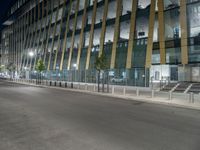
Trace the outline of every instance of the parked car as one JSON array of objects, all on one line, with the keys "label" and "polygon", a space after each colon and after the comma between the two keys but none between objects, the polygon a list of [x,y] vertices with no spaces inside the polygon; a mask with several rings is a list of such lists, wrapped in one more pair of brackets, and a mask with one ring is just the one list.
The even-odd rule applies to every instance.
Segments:
[{"label": "parked car", "polygon": [[125,79],[122,77],[114,77],[110,79],[110,81],[116,83],[120,83],[125,82]]}]

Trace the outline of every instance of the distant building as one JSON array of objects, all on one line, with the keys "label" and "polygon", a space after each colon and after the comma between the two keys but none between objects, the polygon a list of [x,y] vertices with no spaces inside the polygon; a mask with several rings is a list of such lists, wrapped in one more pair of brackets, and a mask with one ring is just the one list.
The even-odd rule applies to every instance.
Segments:
[{"label": "distant building", "polygon": [[1,37],[2,43],[2,53],[1,62],[5,64],[12,63],[16,64],[18,73],[22,73],[27,70],[34,72],[35,65],[38,59],[42,59],[45,63],[46,69],[45,77],[49,79],[58,79],[81,82],[96,82],[96,73],[94,67],[95,58],[104,51],[107,58],[109,81],[118,84],[125,84],[135,86],[149,86],[149,82],[172,81],[183,81],[200,82],[200,17],[200,0],[18,0],[10,9],[5,17],[4,26]]}]

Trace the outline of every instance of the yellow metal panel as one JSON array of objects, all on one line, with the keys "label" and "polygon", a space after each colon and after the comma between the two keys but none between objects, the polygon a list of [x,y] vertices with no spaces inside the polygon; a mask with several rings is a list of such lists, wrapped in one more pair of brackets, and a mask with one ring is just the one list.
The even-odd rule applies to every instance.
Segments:
[{"label": "yellow metal panel", "polygon": [[152,55],[153,41],[154,24],[155,22],[155,0],[151,0],[150,16],[149,17],[149,29],[148,40],[147,45],[146,60],[145,67],[148,68],[152,67],[151,66]]},{"label": "yellow metal panel", "polygon": [[61,34],[62,26],[64,18],[63,17],[65,12],[66,6],[66,1],[64,1],[64,4],[62,10],[62,16],[60,26],[60,30],[58,38],[58,45],[56,51],[55,58],[54,59],[53,70],[57,69],[56,68],[57,59],[58,53],[59,48],[60,50],[61,44]]},{"label": "yellow metal panel", "polygon": [[27,67],[28,59],[28,51],[30,39],[32,35],[32,25],[33,27],[32,22],[32,17],[33,13],[31,8],[30,12],[29,16],[30,14],[29,18],[30,16],[29,32],[28,39],[26,45],[25,52],[26,50],[25,54],[26,52],[26,59],[25,57],[26,61],[24,65],[24,67]]},{"label": "yellow metal panel", "polygon": [[111,63],[110,68],[112,69],[116,68],[115,67],[116,53],[117,45],[120,34],[120,17],[122,13],[122,0],[117,0],[117,7],[116,12],[115,27],[114,31],[113,44],[112,48]]},{"label": "yellow metal panel", "polygon": [[86,16],[87,18],[86,14],[87,10],[88,0],[85,0],[84,9],[84,11],[82,19],[82,26],[80,36],[79,45],[77,59],[77,69],[79,69],[80,62],[80,58],[83,45],[83,40],[84,36],[83,38],[84,32],[84,30],[86,22]]},{"label": "yellow metal panel", "polygon": [[158,0],[158,13],[159,29],[159,36],[160,52],[160,63],[162,64],[166,64],[166,59],[165,44],[165,33],[164,35],[165,31],[164,33],[165,28],[164,23],[164,1],[162,0]]},{"label": "yellow metal panel", "polygon": [[[37,4],[37,0],[35,0],[34,15],[34,21],[33,19],[34,26],[32,34],[32,38],[31,39],[29,49],[30,47],[32,52],[34,51],[33,47],[34,49],[33,45],[35,41],[35,37],[37,33],[37,28],[36,15],[37,11],[36,8]],[[30,69],[31,71],[32,63],[33,58],[29,56],[28,58],[30,58],[30,64],[27,64],[30,66],[28,66]]]},{"label": "yellow metal panel", "polygon": [[[47,68],[49,72],[50,68],[50,67],[52,55],[54,48],[55,39],[55,35],[57,27],[57,21],[59,12],[59,4],[58,6],[56,12],[56,18],[54,26],[53,36],[51,50],[50,51],[48,63],[48,67]],[[59,0],[58,5],[59,3],[60,5],[60,0]]]},{"label": "yellow metal panel", "polygon": [[23,70],[23,68],[25,64],[24,65],[25,61],[25,57],[26,59],[25,53],[26,55],[25,47],[26,49],[26,43],[28,38],[29,32],[28,19],[29,21],[29,12],[26,13],[26,17],[25,30],[26,30],[24,35],[24,39],[23,43],[24,41],[23,46],[23,58],[21,66],[21,70]]},{"label": "yellow metal panel", "polygon": [[89,68],[90,61],[91,51],[93,45],[94,31],[94,27],[96,19],[97,4],[97,0],[94,0],[93,9],[93,13],[91,26],[90,33],[89,44],[87,52],[86,68],[87,71]]},{"label": "yellow metal panel", "polygon": [[[53,7],[50,6],[53,5],[53,0],[51,0],[49,6],[51,14],[50,15],[50,20],[48,24],[48,28],[47,35],[45,41],[46,39],[46,43],[44,45],[44,39],[42,43],[42,47],[44,50],[44,56],[43,61],[45,65],[46,63],[46,56],[48,52],[49,37],[51,29],[51,26],[53,14]],[[47,21],[48,21],[47,17],[46,20]],[[46,27],[45,30],[46,32]],[[48,12],[47,13],[48,15]]]},{"label": "yellow metal panel", "polygon": [[[39,21],[39,17],[40,11],[39,6],[40,8],[40,0],[37,0],[35,8],[35,23],[36,25],[34,31],[35,32],[32,42],[32,46],[31,46],[33,50],[31,51],[35,52],[35,48],[34,50],[35,47],[35,43],[37,42],[35,42],[38,37],[37,31],[39,28],[39,24],[38,26]],[[32,61],[34,60],[35,60],[36,57],[37,57],[38,49],[37,47],[36,51],[36,55],[35,54],[32,58],[31,56],[30,66],[30,70],[32,70]],[[36,9],[38,3],[38,19],[36,16]],[[33,70],[35,66],[35,61],[34,62],[34,63]]]},{"label": "yellow metal panel", "polygon": [[72,7],[72,0],[70,0],[70,5],[69,3],[70,6],[69,7],[67,19],[66,24],[66,28],[65,32],[63,45],[62,49],[62,53],[60,65],[60,72],[62,70],[63,66],[64,56],[66,48],[66,45],[67,41],[66,43],[67,37],[67,36],[69,25],[70,14]]},{"label": "yellow metal panel", "polygon": [[[40,27],[39,34],[37,38],[39,38],[36,40],[38,40],[37,44],[36,48],[37,46],[36,52],[37,50],[37,53],[34,60],[34,64],[33,68],[34,70],[37,62],[37,58],[39,50],[39,45],[41,37],[42,25],[44,14],[44,1],[42,1],[42,16],[40,22]],[[39,14],[38,16],[38,21],[39,19]],[[38,15],[40,12],[39,10]],[[40,6],[40,3],[39,4]],[[41,56],[40,57],[41,59]]]},{"label": "yellow metal panel", "polygon": [[128,47],[127,57],[126,64],[126,68],[129,69],[131,68],[132,64],[132,58],[133,48],[135,33],[135,29],[136,15],[138,0],[132,0],[132,11],[131,15],[130,30],[129,36]]},{"label": "yellow metal panel", "polygon": [[[33,17],[33,21],[31,18],[33,26],[31,32],[31,37],[29,43],[28,48],[33,48],[31,46],[33,42],[33,36],[34,38],[33,34],[35,30],[36,26],[35,19],[36,21],[36,5],[33,10],[34,10]],[[31,50],[26,51],[29,52],[27,54],[27,60],[28,60],[26,64],[26,67],[29,67],[29,59],[30,59],[30,65],[31,63],[32,57],[31,59],[30,56],[28,54],[30,51]],[[37,2],[36,1],[36,0],[35,1],[35,6]]]},{"label": "yellow metal panel", "polygon": [[74,23],[73,28],[74,26],[73,30],[71,45],[70,50],[68,62],[68,67],[67,67],[69,71],[71,65],[72,53],[73,53],[75,38],[75,34],[77,23],[77,17],[79,9],[79,6],[80,0],[77,0],[76,10],[75,15]]},{"label": "yellow metal panel", "polygon": [[101,33],[100,42],[100,46],[99,55],[100,57],[102,53],[104,48],[105,35],[106,29],[106,22],[108,11],[108,0],[105,0],[104,3],[104,11],[102,25]]},{"label": "yellow metal panel", "polygon": [[181,56],[182,64],[184,65],[188,64],[188,41],[187,37],[188,39],[187,28],[187,11],[186,0],[181,0],[180,3],[180,17],[181,33]]}]

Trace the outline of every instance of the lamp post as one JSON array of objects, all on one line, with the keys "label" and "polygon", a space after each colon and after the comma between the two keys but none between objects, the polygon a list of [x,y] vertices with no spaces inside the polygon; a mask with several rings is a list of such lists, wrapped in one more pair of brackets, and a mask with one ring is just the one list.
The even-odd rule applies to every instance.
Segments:
[{"label": "lamp post", "polygon": [[29,78],[31,76],[30,73],[31,72],[32,60],[34,56],[35,55],[33,51],[29,51],[29,53],[28,54],[31,59],[29,72]]},{"label": "lamp post", "polygon": [[34,52],[32,51],[31,51],[28,53],[31,58],[34,56]]},{"label": "lamp post", "polygon": [[74,81],[76,81],[76,72],[77,64],[75,62],[73,65],[74,77]]}]

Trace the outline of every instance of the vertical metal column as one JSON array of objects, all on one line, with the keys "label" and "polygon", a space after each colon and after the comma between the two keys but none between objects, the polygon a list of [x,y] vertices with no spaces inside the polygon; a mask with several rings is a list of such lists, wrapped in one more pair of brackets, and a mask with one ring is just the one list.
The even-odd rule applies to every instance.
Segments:
[{"label": "vertical metal column", "polygon": [[[50,20],[48,20],[48,16],[47,19],[49,22],[48,23],[48,29],[46,37],[47,38],[43,40],[42,45],[43,50],[44,48],[44,56],[43,61],[45,65],[46,63],[45,64],[46,60],[46,56],[48,52],[49,38],[50,33],[51,29],[52,20],[53,14],[53,4],[54,4],[53,0],[50,0],[49,9],[50,7],[50,13],[51,11],[50,16]],[[46,25],[45,27],[45,32],[46,30]],[[45,44],[44,45],[44,40],[45,40]],[[49,14],[48,12],[47,14]]]},{"label": "vertical metal column", "polygon": [[100,46],[99,55],[100,57],[102,53],[104,48],[105,35],[106,31],[106,23],[108,11],[108,5],[109,1],[107,0],[105,0],[104,3],[104,11],[102,23],[101,35],[100,40]]},{"label": "vertical metal column", "polygon": [[184,65],[188,64],[188,41],[187,37],[188,39],[187,26],[187,9],[186,0],[181,0],[180,3],[180,18],[181,34],[181,56],[182,64]]},{"label": "vertical metal column", "polygon": [[78,50],[77,61],[76,65],[77,63],[77,69],[79,69],[80,62],[80,58],[82,50],[83,44],[84,40],[83,42],[84,38],[84,30],[86,23],[86,19],[87,15],[86,17],[88,2],[88,0],[85,0],[84,9],[84,11],[82,19],[82,24],[80,36],[79,45]]},{"label": "vertical metal column", "polygon": [[15,59],[15,45],[16,43],[15,38],[16,40],[15,36],[16,32],[15,34],[16,30],[16,21],[13,26],[13,50],[12,63],[14,63]]},{"label": "vertical metal column", "polygon": [[58,1],[58,5],[56,13],[56,17],[54,25],[54,28],[52,42],[52,47],[51,48],[49,57],[47,70],[49,71],[50,69],[50,67],[52,55],[53,50],[54,50],[55,36],[56,31],[57,27],[57,22],[59,11],[60,0]]},{"label": "vertical metal column", "polygon": [[89,41],[89,45],[87,51],[86,67],[86,70],[90,69],[89,68],[90,60],[91,52],[93,45],[94,31],[94,27],[96,19],[97,4],[97,0],[94,0],[93,9],[92,21],[91,25],[90,34]]},{"label": "vertical metal column", "polygon": [[56,68],[57,59],[58,53],[60,49],[61,45],[61,34],[62,26],[64,18],[63,18],[65,13],[66,5],[66,0],[65,0],[63,6],[62,14],[60,26],[60,30],[58,38],[58,45],[56,51],[55,58],[54,59],[53,70],[57,69]]},{"label": "vertical metal column", "polygon": [[149,19],[149,31],[147,45],[146,59],[145,68],[150,68],[152,63],[152,57],[153,41],[154,26],[155,22],[155,6],[156,2],[155,0],[151,0],[150,14]]},{"label": "vertical metal column", "polygon": [[117,3],[116,15],[115,22],[114,34],[113,41],[112,50],[111,61],[110,68],[112,69],[116,68],[115,67],[116,53],[118,41],[120,36],[120,17],[122,14],[122,6],[123,8],[122,4],[122,0],[118,0],[116,1]]},{"label": "vertical metal column", "polygon": [[73,51],[74,47],[75,38],[75,34],[77,23],[77,19],[79,8],[79,6],[80,0],[77,0],[77,2],[76,9],[74,22],[73,25],[74,23],[73,28],[74,26],[73,30],[71,42],[70,53],[69,54],[68,65],[67,69],[68,67],[68,71],[70,69],[72,56]]},{"label": "vertical metal column", "polygon": [[138,0],[132,0],[132,11],[131,15],[130,30],[129,36],[128,47],[127,57],[126,64],[126,68],[129,69],[131,68],[132,64],[132,58],[133,48],[134,42],[135,32],[136,22],[135,24],[136,20],[136,15],[138,4]]},{"label": "vertical metal column", "polygon": [[65,54],[66,48],[67,44],[66,46],[67,40],[66,42],[67,38],[67,34],[69,30],[69,24],[70,14],[72,7],[72,0],[70,0],[70,5],[69,3],[70,6],[69,7],[67,19],[66,23],[65,32],[63,45],[62,49],[62,53],[60,65],[60,71],[62,71],[63,67],[64,56]]},{"label": "vertical metal column", "polygon": [[[36,55],[34,59],[34,63],[33,68],[34,70],[37,62],[38,53],[41,53],[41,47],[39,52],[39,47],[41,38],[41,34],[43,22],[44,14],[44,0],[42,2],[42,14],[41,19],[40,19],[40,15],[38,15],[38,22],[40,20],[40,28],[38,37],[38,41],[36,43]],[[38,11],[38,14],[40,14],[40,11]],[[40,7],[39,8],[40,10]],[[46,26],[45,27],[46,29]]]},{"label": "vertical metal column", "polygon": [[164,30],[165,32],[164,17],[164,1],[162,0],[158,0],[158,14],[159,30],[159,37],[160,53],[160,64],[163,65],[161,64],[166,64],[166,58],[165,43],[165,34]]},{"label": "vertical metal column", "polygon": [[[29,61],[29,54],[28,56],[29,50],[28,49],[32,48],[31,47],[31,42],[34,42],[32,41],[34,32],[35,24],[34,20],[35,20],[36,9],[34,6],[33,10],[31,10],[31,11],[33,14],[33,18],[31,14],[31,23],[32,25],[30,35],[31,33],[29,40],[27,48],[27,57],[26,67],[28,67]],[[34,13],[32,12],[33,11],[34,11]]]},{"label": "vertical metal column", "polygon": [[24,27],[23,42],[22,50],[21,59],[22,57],[20,69],[23,70],[23,68],[25,61],[25,57],[26,59],[25,54],[25,48],[26,44],[29,31],[29,25],[28,27],[29,17],[29,13],[28,12],[24,15],[26,15],[26,21]]},{"label": "vertical metal column", "polygon": [[[36,54],[33,56],[35,58],[31,58],[30,66],[30,70],[32,70],[32,61],[34,61],[37,56],[37,53],[38,49],[35,50],[36,42],[35,42],[38,37],[39,40],[38,34],[39,24],[38,26],[40,19],[39,21],[40,11],[40,0],[37,0],[36,3],[35,9],[35,13],[36,13],[36,9],[38,6],[38,19],[36,15],[34,20],[36,25],[35,28],[35,33],[33,38],[34,40],[32,42],[32,49],[35,49],[32,51]],[[34,71],[34,66],[33,69]]]}]

